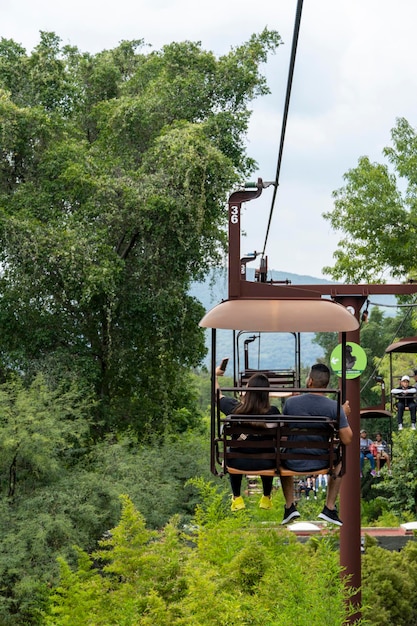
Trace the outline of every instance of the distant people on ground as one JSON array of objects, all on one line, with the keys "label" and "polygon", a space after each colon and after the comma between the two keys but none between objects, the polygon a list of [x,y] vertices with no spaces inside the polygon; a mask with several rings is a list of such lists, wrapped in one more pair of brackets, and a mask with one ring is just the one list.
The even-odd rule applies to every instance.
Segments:
[{"label": "distant people on ground", "polygon": [[403,430],[403,422],[404,410],[409,409],[411,420],[411,427],[414,431],[416,428],[416,406],[417,408],[416,399],[417,389],[410,385],[410,377],[407,375],[403,375],[399,386],[391,390],[391,393],[397,401],[397,412],[398,430]]},{"label": "distant people on ground", "polygon": [[[268,391],[254,391],[245,391],[243,398],[240,402],[236,398],[224,396],[220,391],[220,411],[226,415],[250,415],[280,415],[277,407],[271,405]],[[271,460],[241,458],[229,460],[229,466],[241,470],[248,470],[248,475],[254,470],[275,468],[275,462]],[[245,503],[241,494],[241,487],[243,474],[229,474],[232,491],[232,498],[231,511],[237,511],[245,508]],[[262,509],[272,509],[272,501],[271,496],[273,484],[273,476],[261,476],[263,492],[259,505]],[[248,380],[247,387],[270,387],[268,377],[261,373],[255,373]],[[224,371],[219,365],[216,369],[216,389],[219,389],[218,377],[224,375]],[[253,453],[272,450],[270,448],[254,448]],[[250,457],[251,449],[247,447],[246,452]],[[265,440],[269,438],[266,433]]]},{"label": "distant people on ground", "polygon": [[382,435],[380,432],[376,432],[374,444],[376,452],[376,464],[377,476],[380,476],[381,461],[385,461],[389,474],[391,471],[391,462],[388,445],[386,441],[382,439]]},{"label": "distant people on ground", "polygon": [[317,499],[316,482],[316,476],[307,476],[302,478],[298,481],[297,488],[297,493],[298,497],[305,496],[308,501],[311,496]]},{"label": "distant people on ground", "polygon": [[[284,415],[307,416],[325,416],[336,419],[338,412],[337,402],[327,396],[325,390],[329,384],[330,376],[330,369],[325,364],[316,364],[311,367],[306,383],[306,388],[323,389],[323,393],[304,393],[288,398],[285,403],[283,411]],[[322,511],[319,515],[319,518],[331,523],[341,526],[342,522],[339,517],[336,506],[336,501],[340,488],[342,478],[340,474],[341,468],[341,462],[335,468],[333,475],[328,477],[326,503]],[[283,525],[300,516],[294,501],[293,476],[281,476],[281,483],[285,499]],[[285,462],[285,466],[292,471],[302,472],[308,476],[312,471],[326,468],[326,461],[320,460],[314,460],[314,454],[319,454],[323,451],[319,449],[308,449],[308,453],[311,453],[312,458],[305,460],[293,460],[289,459]],[[340,409],[340,426],[339,435],[342,442],[346,445],[350,444],[352,439],[352,432],[346,416],[350,414],[349,402],[346,402]],[[297,435],[291,435],[291,439],[296,440]],[[315,438],[319,437],[311,435]]]},{"label": "distant people on ground", "polygon": [[328,475],[326,474],[319,474],[317,477],[317,485],[318,489],[327,490],[328,479]]},{"label": "distant people on ground", "polygon": [[317,484],[316,477],[314,476],[308,476],[306,480],[306,498],[309,499],[311,494],[314,499],[317,499],[317,490],[316,486]]},{"label": "distant people on ground", "polygon": [[297,498],[301,498],[304,494],[305,497],[306,493],[306,483],[303,476],[298,482],[296,486],[296,490]]},{"label": "distant people on ground", "polygon": [[370,464],[370,472],[372,476],[376,476],[375,465],[375,458],[373,452],[373,441],[367,437],[367,434],[366,430],[361,430],[360,435],[360,468],[361,478],[363,477],[364,469],[364,463],[365,459],[368,459]]}]

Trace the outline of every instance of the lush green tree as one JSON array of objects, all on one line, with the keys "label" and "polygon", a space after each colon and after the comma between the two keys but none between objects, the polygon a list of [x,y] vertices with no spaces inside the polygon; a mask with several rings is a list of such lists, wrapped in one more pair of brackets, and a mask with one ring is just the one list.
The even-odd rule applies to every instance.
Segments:
[{"label": "lush green tree", "polygon": [[[109,510],[98,495],[101,486],[94,479],[84,480],[79,471],[70,475],[88,439],[89,416],[93,403],[92,394],[85,388],[77,388],[74,383],[63,389],[57,388],[51,391],[39,373],[27,389],[18,376],[0,386],[0,444],[2,452],[0,464],[0,622],[5,624],[36,623],[33,619],[38,612],[46,593],[49,577],[56,569],[56,554],[61,551],[67,555],[74,540],[88,543],[100,527],[99,519]],[[96,490],[91,489],[95,481]]]},{"label": "lush green tree", "polygon": [[29,388],[25,390],[19,378],[2,385],[0,389],[0,445],[2,452],[0,460],[0,482],[4,496],[12,500],[19,495],[22,489],[25,495],[29,494],[35,487],[49,482],[58,476],[64,459],[70,459],[74,450],[78,450],[84,443],[88,430],[88,414],[93,404],[84,391],[74,388],[63,393],[58,389],[52,392],[48,388],[41,375],[38,375]]},{"label": "lush green tree", "polygon": [[[58,394],[56,390],[50,392],[38,377],[27,390],[20,382],[4,384],[0,391],[1,424],[0,441],[3,452],[0,467],[0,613],[0,624],[43,624],[41,614],[50,586],[56,583],[58,572],[57,556],[64,557],[72,567],[76,564],[74,544],[89,552],[94,551],[101,536],[117,524],[120,514],[120,493],[128,493],[132,501],[146,513],[148,526],[155,529],[162,528],[174,514],[183,525],[190,522],[199,499],[198,491],[188,480],[194,476],[209,477],[209,437],[207,432],[189,432],[168,436],[151,446],[139,445],[136,438],[108,436],[104,442],[91,445],[84,413],[88,408],[84,391]],[[228,485],[224,483],[221,489],[228,494]]]},{"label": "lush green tree", "polygon": [[348,282],[380,282],[386,274],[397,278],[414,277],[417,271],[417,205],[416,201],[417,175],[416,161],[417,155],[417,133],[406,120],[401,118],[397,122],[391,134],[392,146],[385,148],[383,152],[391,167],[386,164],[372,163],[366,155],[360,158],[357,166],[344,174],[345,186],[334,192],[334,209],[324,214],[334,230],[341,233],[342,237],[334,254],[335,262],[334,267],[326,267],[322,270],[338,280],[342,279]]},{"label": "lush green tree", "polygon": [[95,424],[98,431],[132,426],[141,434],[175,425],[175,409],[189,408],[191,417],[197,406],[189,391],[188,369],[199,364],[205,352],[203,331],[197,326],[204,309],[188,292],[191,281],[202,277],[220,258],[225,242],[225,201],[231,186],[254,169],[254,162],[246,154],[244,141],[250,115],[250,100],[269,91],[259,67],[281,42],[278,33],[266,30],[219,59],[193,42],[173,43],[150,53],[141,41],[122,42],[117,48],[92,55],[62,44],[56,34],[41,32],[40,42],[29,56],[15,41],[0,40],[0,314],[0,360],[5,370],[15,369],[29,376],[41,369],[54,381],[76,376],[93,382],[98,400]]},{"label": "lush green tree", "polygon": [[411,429],[404,429],[404,430],[394,434],[394,445],[395,455],[392,464],[392,475],[385,477],[385,480],[377,486],[377,493],[382,494],[389,502],[391,510],[400,514],[404,520],[414,519],[417,512],[417,448],[414,433]]},{"label": "lush green tree", "polygon": [[[135,505],[141,509],[149,527],[158,529],[165,525],[173,514],[180,514],[182,522],[189,522],[199,499],[197,491],[187,482],[195,476],[210,478],[209,433],[208,428],[202,432],[189,432],[179,435],[168,436],[152,445],[138,445],[134,439],[127,437],[119,441],[107,440],[94,446],[83,466],[88,473],[106,476],[106,481],[113,485],[117,493],[128,493]],[[228,492],[228,483],[224,480],[224,489]]]}]

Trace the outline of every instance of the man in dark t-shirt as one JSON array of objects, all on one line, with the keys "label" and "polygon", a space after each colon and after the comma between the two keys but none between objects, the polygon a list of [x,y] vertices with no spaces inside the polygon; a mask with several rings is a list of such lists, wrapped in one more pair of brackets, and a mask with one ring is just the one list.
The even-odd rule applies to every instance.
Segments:
[{"label": "man in dark t-shirt", "polygon": [[[330,370],[325,364],[314,364],[311,369],[307,379],[306,388],[323,389],[323,393],[310,393],[298,395],[287,399],[283,411],[284,415],[307,416],[325,416],[336,419],[338,408],[336,401],[326,396],[325,391],[330,381]],[[338,516],[336,505],[336,500],[341,486],[340,464],[335,469],[334,476],[330,477],[328,481],[326,503],[318,518],[341,526],[342,522]],[[311,435],[311,440],[318,441],[318,449],[307,450],[312,456],[312,460],[287,460],[285,464],[288,469],[299,472],[309,473],[315,470],[326,468],[327,463],[319,459],[314,459],[315,455],[322,453],[319,444],[323,439],[318,435]],[[297,518],[299,514],[293,501],[293,476],[281,476],[281,483],[286,502],[284,510],[284,518],[281,524],[286,524],[291,520]],[[347,446],[352,441],[352,432],[346,416],[350,414],[349,402],[345,403],[340,409],[340,421],[339,438]],[[290,438],[296,440],[296,434]],[[304,426],[309,422],[303,422]]]}]

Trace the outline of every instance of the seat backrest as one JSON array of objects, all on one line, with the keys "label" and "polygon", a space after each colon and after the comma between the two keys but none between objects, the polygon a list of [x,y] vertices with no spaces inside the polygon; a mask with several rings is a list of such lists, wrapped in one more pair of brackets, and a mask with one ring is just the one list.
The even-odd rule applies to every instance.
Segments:
[{"label": "seat backrest", "polygon": [[241,387],[245,386],[252,375],[256,373],[261,373],[268,377],[270,387],[275,387],[294,388],[296,385],[296,375],[295,371],[291,369],[281,370],[264,370],[246,369],[240,376],[240,383]]},{"label": "seat backrest", "polygon": [[232,415],[222,420],[222,425],[223,457],[226,465],[230,459],[246,459],[250,453],[251,462],[257,459],[262,460],[273,460],[277,467],[277,449],[279,446],[279,424],[264,416],[252,416]]},{"label": "seat backrest", "polygon": [[340,442],[338,434],[338,426],[337,421],[323,416],[290,416],[292,417],[285,416],[280,427],[280,444],[281,448],[278,454],[278,460],[281,465],[283,461],[290,460],[311,460],[314,454],[314,460],[327,461],[330,473],[336,464],[341,460],[340,447]]},{"label": "seat backrest", "polygon": [[342,474],[344,470],[344,447],[339,438],[337,421],[324,416],[236,415],[231,415],[222,420],[222,435],[218,461],[223,464],[225,471],[230,463],[236,466],[236,459],[251,459],[251,474],[256,474],[256,460],[260,461],[259,465],[265,465],[265,461],[273,462],[273,467],[277,476],[283,463],[287,460],[326,460],[329,473],[333,472],[335,466],[342,460]]}]

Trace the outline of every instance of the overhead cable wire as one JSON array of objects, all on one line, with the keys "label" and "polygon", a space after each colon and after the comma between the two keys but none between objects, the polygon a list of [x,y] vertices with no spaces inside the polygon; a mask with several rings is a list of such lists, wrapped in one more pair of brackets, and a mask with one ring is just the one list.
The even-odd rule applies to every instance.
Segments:
[{"label": "overhead cable wire", "polygon": [[291,92],[294,71],[296,54],[300,27],[303,2],[303,0],[298,0],[295,20],[289,70],[282,124],[280,144],[279,149],[273,195],[263,250],[262,257],[264,257],[275,203],[279,182],[279,178],[285,137]]},{"label": "overhead cable wire", "polygon": [[417,302],[413,303],[401,304],[387,304],[379,303],[371,301],[368,301],[370,305],[382,307],[401,308],[410,308],[417,307]]}]

